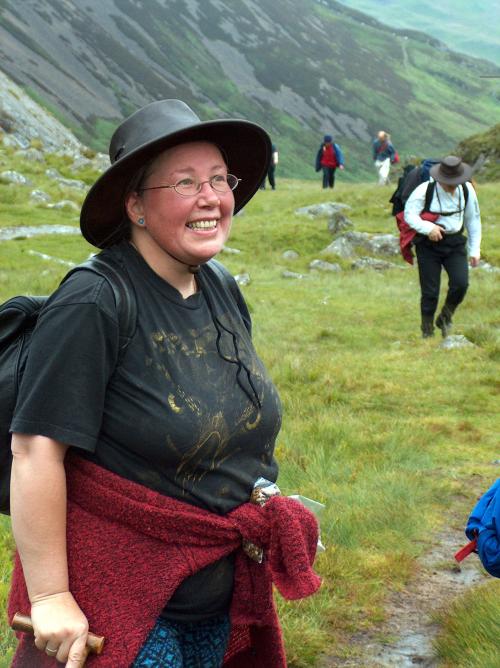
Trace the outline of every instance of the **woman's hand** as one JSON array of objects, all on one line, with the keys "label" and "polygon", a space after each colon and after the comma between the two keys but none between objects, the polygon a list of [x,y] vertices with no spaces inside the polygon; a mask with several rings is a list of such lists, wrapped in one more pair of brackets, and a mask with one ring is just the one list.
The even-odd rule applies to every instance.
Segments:
[{"label": "woman's hand", "polygon": [[469,259],[471,268],[472,267],[476,267],[478,266],[480,261],[480,257],[478,256],[471,256]]},{"label": "woman's hand", "polygon": [[428,238],[432,241],[437,242],[441,240],[442,240],[443,236],[444,233],[442,228],[441,227],[437,225],[433,225],[432,228],[428,234]]},{"label": "woman's hand", "polygon": [[34,629],[36,647],[41,651],[65,664],[66,668],[82,668],[87,657],[86,645],[88,630],[88,621],[70,592],[62,592],[56,594],[48,595],[32,601],[31,616]]}]

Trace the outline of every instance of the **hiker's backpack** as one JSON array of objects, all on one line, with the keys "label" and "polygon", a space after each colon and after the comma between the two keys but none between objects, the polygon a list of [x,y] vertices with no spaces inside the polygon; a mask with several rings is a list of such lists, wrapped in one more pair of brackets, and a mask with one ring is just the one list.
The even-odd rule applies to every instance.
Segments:
[{"label": "hiker's backpack", "polygon": [[473,551],[477,551],[485,570],[493,576],[500,578],[500,477],[486,493],[482,495],[472,511],[466,526],[465,533],[471,542],[456,553],[455,558],[460,561]]},{"label": "hiker's backpack", "polygon": [[403,189],[408,180],[410,173],[416,174],[419,168],[413,165],[406,165],[403,169],[403,174],[399,177],[396,189],[391,196],[389,202],[393,205],[392,210],[392,215],[396,216],[399,212],[404,210],[407,197],[403,203]]},{"label": "hiker's backpack", "polygon": [[[31,337],[41,310],[49,297],[17,296],[0,305],[0,512],[6,514],[10,512],[10,477],[12,461],[10,425],[15,407],[19,388],[27,360]],[[118,312],[120,337],[120,356],[124,352],[135,331],[137,315],[135,294],[125,271],[118,262],[111,257],[104,251],[98,255],[72,269],[65,277],[62,282],[77,271],[91,271],[105,278],[112,288]]]},{"label": "hiker's backpack", "polygon": [[418,167],[413,165],[408,165],[404,167],[402,176],[398,180],[398,184],[396,189],[388,201],[393,204],[392,215],[395,216],[400,212],[404,210],[407,200],[415,188],[422,183],[429,180],[430,176],[430,170],[433,165],[439,164],[440,160],[429,159],[425,159]]},{"label": "hiker's backpack", "polygon": [[[338,143],[332,143],[335,159],[338,167],[344,164],[344,155]],[[318,172],[322,170],[321,160],[323,153],[324,142],[320,146],[316,155],[315,166],[315,171]]]}]

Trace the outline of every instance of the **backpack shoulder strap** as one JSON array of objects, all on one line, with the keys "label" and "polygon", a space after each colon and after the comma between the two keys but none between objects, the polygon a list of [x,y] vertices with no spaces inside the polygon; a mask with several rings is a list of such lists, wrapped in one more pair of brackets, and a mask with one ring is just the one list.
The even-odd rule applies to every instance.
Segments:
[{"label": "backpack shoulder strap", "polygon": [[236,302],[239,303],[240,297],[239,290],[235,279],[225,266],[216,260],[212,259],[207,263],[209,267],[211,267],[215,273],[224,285],[228,288]]},{"label": "backpack shoulder strap", "polygon": [[239,310],[246,328],[251,336],[252,328],[251,317],[247,305],[243,299],[234,276],[228,271],[226,267],[215,259],[211,259],[207,264],[213,271],[221,281],[224,286],[229,290]]},{"label": "backpack shoulder strap", "polygon": [[434,181],[430,181],[427,186],[423,211],[428,212],[430,212],[431,205],[435,189],[436,182]]},{"label": "backpack shoulder strap", "polygon": [[128,345],[136,330],[137,316],[137,303],[134,289],[124,267],[116,260],[112,259],[109,254],[101,253],[80,264],[68,272],[61,283],[62,283],[75,273],[82,270],[90,271],[106,279],[112,289],[118,313],[120,337],[121,340],[120,349],[122,353]]},{"label": "backpack shoulder strap", "polygon": [[469,197],[469,189],[466,183],[461,184],[464,200],[464,209],[465,211]]}]

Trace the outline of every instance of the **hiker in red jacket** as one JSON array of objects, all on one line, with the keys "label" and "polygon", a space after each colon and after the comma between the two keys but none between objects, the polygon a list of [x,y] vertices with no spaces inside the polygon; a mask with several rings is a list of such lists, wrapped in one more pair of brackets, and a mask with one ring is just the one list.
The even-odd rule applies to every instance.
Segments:
[{"label": "hiker in red jacket", "polygon": [[328,134],[324,136],[323,141],[318,150],[316,157],[316,172],[322,170],[323,174],[322,184],[324,189],[329,188],[334,188],[335,178],[335,172],[337,168],[344,171],[344,157],[340,146],[336,143],[334,143],[331,135]]},{"label": "hiker in red jacket", "polygon": [[[273,453],[281,421],[280,398],[252,344],[250,314],[233,276],[212,260],[228,239],[233,215],[253,197],[265,175],[271,153],[271,142],[263,128],[244,120],[221,119],[204,122],[180,100],[158,100],[137,111],[119,125],[110,142],[111,165],[86,194],[80,221],[83,236],[111,262],[135,298],[137,313],[134,333],[123,341],[122,312],[107,278],[83,269],[71,275],[50,298],[38,317],[11,427],[13,459],[11,497],[12,528],[18,549],[9,601],[9,618],[17,611],[32,616],[34,638],[22,633],[12,666],[79,668],[85,659],[88,630],[107,638],[103,654],[90,660],[99,668],[203,666],[209,668],[258,665],[285,668],[286,662],[272,595],[273,582],[288,599],[311,595],[321,583],[311,569],[318,535],[315,519],[305,507],[286,497],[271,498],[264,507],[249,502],[257,480],[277,481],[278,469]],[[46,358],[57,339],[57,355]]]}]

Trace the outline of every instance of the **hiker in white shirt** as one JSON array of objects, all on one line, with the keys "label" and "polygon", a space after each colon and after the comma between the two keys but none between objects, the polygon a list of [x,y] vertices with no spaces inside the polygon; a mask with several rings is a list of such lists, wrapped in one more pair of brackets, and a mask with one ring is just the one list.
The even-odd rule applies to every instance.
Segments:
[{"label": "hiker in white shirt", "polygon": [[472,175],[472,169],[457,156],[448,156],[432,168],[429,173],[436,183],[430,206],[430,212],[437,215],[435,221],[424,220],[421,216],[424,205],[428,182],[420,184],[410,196],[406,204],[404,214],[405,221],[417,232],[414,242],[418,262],[421,292],[422,335],[426,338],[434,335],[434,316],[437,309],[439,297],[441,269],[444,268],[449,278],[448,290],[443,307],[435,322],[445,338],[451,330],[452,315],[465,296],[468,286],[468,256],[473,267],[478,265],[480,260],[481,222],[479,206],[475,190],[469,181]]}]

